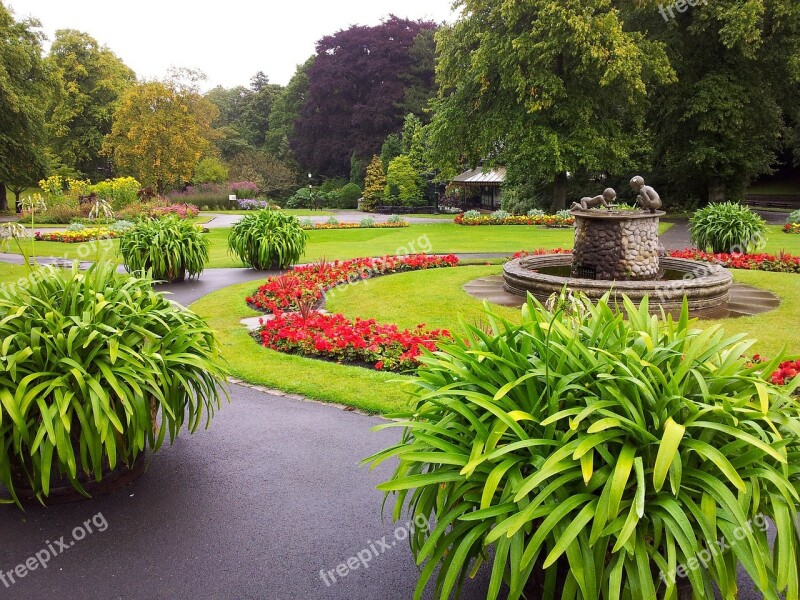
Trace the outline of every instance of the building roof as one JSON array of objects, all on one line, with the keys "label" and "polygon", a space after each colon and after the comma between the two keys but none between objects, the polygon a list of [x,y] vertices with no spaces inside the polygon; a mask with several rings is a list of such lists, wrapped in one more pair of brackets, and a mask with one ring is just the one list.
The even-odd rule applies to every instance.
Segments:
[{"label": "building roof", "polygon": [[506,171],[506,167],[498,167],[491,170],[474,169],[466,171],[460,174],[453,179],[453,183],[482,184],[500,184],[504,182]]}]

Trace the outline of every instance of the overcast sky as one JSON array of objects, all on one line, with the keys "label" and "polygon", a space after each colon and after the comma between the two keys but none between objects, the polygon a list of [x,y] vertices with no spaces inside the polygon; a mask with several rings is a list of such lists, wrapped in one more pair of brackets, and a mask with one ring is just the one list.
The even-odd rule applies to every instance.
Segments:
[{"label": "overcast sky", "polygon": [[273,83],[286,84],[298,65],[313,53],[316,41],[326,35],[355,24],[375,25],[391,13],[411,19],[424,18],[439,22],[452,20],[451,0],[345,0],[337,2],[318,0],[285,0],[261,2],[254,0],[226,0],[210,3],[181,0],[140,0],[136,2],[117,2],[105,0],[4,0],[13,10],[17,18],[33,16],[41,21],[44,31],[52,41],[55,30],[64,28],[77,29],[88,33],[115,53],[142,78],[162,78],[170,66],[198,68],[206,73],[208,80],[202,87],[248,85],[250,77],[259,70],[265,72]]}]

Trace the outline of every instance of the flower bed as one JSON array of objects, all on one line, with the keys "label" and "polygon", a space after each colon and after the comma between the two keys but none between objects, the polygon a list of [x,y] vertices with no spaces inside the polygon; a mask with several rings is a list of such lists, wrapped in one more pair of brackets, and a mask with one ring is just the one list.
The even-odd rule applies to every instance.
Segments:
[{"label": "flower bed", "polygon": [[771,374],[770,381],[775,384],[780,385],[787,385],[791,380],[800,375],[800,360],[796,360],[792,361],[786,361],[780,364],[778,369]]},{"label": "flower bed", "polygon": [[341,223],[309,223],[301,221],[301,228],[308,230],[321,230],[371,228],[398,228],[409,227],[408,223],[404,221],[400,222],[376,222],[370,225],[363,225],[357,222]]},{"label": "flower bed", "polygon": [[280,206],[276,205],[264,200],[246,199],[240,199],[236,201],[239,209],[244,210],[258,210],[268,208],[274,210],[280,210]]},{"label": "flower bed", "polygon": [[150,212],[150,216],[159,217],[170,214],[174,214],[183,219],[196,217],[199,213],[199,209],[195,206],[184,203],[182,204],[172,204],[167,206],[155,207]]},{"label": "flower bed", "polygon": [[800,257],[785,253],[774,255],[762,253],[758,254],[748,254],[710,253],[694,249],[685,249],[683,250],[670,252],[668,256],[679,258],[701,260],[718,264],[728,268],[777,272],[800,273]]},{"label": "flower bed", "polygon": [[423,347],[433,351],[438,341],[451,338],[447,330],[425,329],[423,324],[412,330],[405,329],[401,330],[395,325],[380,324],[373,320],[356,319],[352,321],[340,314],[333,315],[314,312],[304,315],[298,312],[275,314],[271,320],[262,320],[262,325],[256,335],[263,346],[277,351],[344,362],[367,365],[378,370],[400,371],[416,367]]},{"label": "flower bed", "polygon": [[124,233],[124,231],[116,231],[103,227],[97,228],[88,228],[78,231],[46,232],[47,233],[35,232],[34,236],[36,241],[46,241],[70,243],[82,243],[99,239],[110,239],[118,237]]},{"label": "flower bed", "polygon": [[574,217],[565,217],[558,215],[515,216],[514,215],[499,219],[489,215],[485,215],[477,217],[465,217],[463,213],[455,217],[454,221],[456,224],[469,226],[490,225],[535,225],[558,228],[571,227],[574,223]]},{"label": "flower bed", "polygon": [[353,283],[376,276],[401,272],[454,266],[458,264],[458,259],[455,255],[441,256],[434,256],[419,254],[404,256],[386,256],[378,258],[361,258],[343,261],[322,262],[296,266],[284,275],[271,277],[252,295],[246,298],[246,302],[257,310],[274,313],[289,310],[298,310],[298,300],[310,301],[316,304],[321,302],[324,292],[338,285]]},{"label": "flower bed", "polygon": [[800,223],[788,223],[783,226],[783,232],[791,234],[800,234]]}]

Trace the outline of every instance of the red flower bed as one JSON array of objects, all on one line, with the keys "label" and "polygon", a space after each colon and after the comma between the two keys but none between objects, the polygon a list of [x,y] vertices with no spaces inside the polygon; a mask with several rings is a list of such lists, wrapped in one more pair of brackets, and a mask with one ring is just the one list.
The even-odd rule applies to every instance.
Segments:
[{"label": "red flower bed", "polygon": [[772,373],[770,379],[774,384],[781,385],[786,385],[793,379],[800,374],[800,360],[796,360],[792,361],[786,361],[780,364],[778,369]]},{"label": "red flower bed", "polygon": [[303,300],[318,306],[321,302],[324,292],[338,285],[353,283],[373,277],[393,273],[456,266],[459,260],[455,255],[437,256],[418,254],[403,256],[386,256],[378,258],[361,258],[343,261],[313,263],[294,267],[284,275],[271,277],[252,295],[246,298],[246,302],[252,307],[258,310],[275,313],[288,310],[298,310],[298,300]]},{"label": "red flower bed", "polygon": [[555,254],[567,254],[572,253],[572,249],[566,249],[560,248],[550,249],[540,248],[529,251],[525,250],[517,252],[513,255],[512,259],[525,258],[523,257]]},{"label": "red flower bed", "polygon": [[788,223],[783,226],[783,232],[791,234],[800,234],[800,223]]},{"label": "red flower bed", "polygon": [[196,206],[188,204],[171,204],[171,205],[153,208],[150,214],[154,217],[161,217],[170,214],[174,214],[183,219],[191,218],[195,217],[199,214],[199,210]]},{"label": "red flower bed", "polygon": [[685,249],[683,250],[670,252],[669,256],[673,257],[705,261],[719,264],[728,268],[781,272],[800,273],[800,257],[785,253],[774,255],[764,253],[756,254],[748,254],[710,253],[694,249]]},{"label": "red flower bed", "polygon": [[263,346],[278,351],[345,362],[367,364],[379,370],[399,371],[416,367],[423,348],[433,351],[438,341],[452,338],[447,330],[425,329],[423,324],[412,330],[405,329],[401,330],[395,325],[382,325],[373,320],[357,319],[353,322],[340,314],[332,315],[313,312],[305,316],[298,312],[288,313],[276,313],[271,320],[263,321],[257,334]]}]

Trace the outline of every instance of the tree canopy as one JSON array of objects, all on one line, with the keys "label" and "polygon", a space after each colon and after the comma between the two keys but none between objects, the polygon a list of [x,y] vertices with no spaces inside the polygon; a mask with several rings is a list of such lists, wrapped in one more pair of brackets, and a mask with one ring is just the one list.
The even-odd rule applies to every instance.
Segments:
[{"label": "tree canopy", "polygon": [[[329,177],[349,175],[351,155],[355,152],[360,158],[378,153],[387,135],[400,130],[404,115],[403,108],[412,68],[422,64],[411,50],[419,33],[435,29],[434,23],[401,19],[392,15],[377,27],[354,26],[323,38],[317,44],[316,58],[308,71],[309,84],[308,95],[300,110],[290,142],[298,161],[316,174]],[[425,80],[421,73],[413,73],[416,85]]]},{"label": "tree canopy", "polygon": [[95,180],[104,179],[111,176],[108,160],[102,151],[103,138],[110,132],[116,102],[121,92],[131,85],[135,79],[135,74],[112,52],[89,35],[75,30],[66,29],[57,31],[47,59],[58,76],[59,83],[47,108],[47,123],[50,147],[62,164],[84,177]]}]

